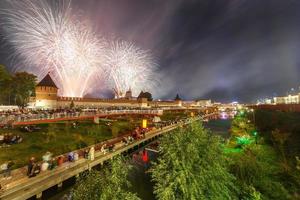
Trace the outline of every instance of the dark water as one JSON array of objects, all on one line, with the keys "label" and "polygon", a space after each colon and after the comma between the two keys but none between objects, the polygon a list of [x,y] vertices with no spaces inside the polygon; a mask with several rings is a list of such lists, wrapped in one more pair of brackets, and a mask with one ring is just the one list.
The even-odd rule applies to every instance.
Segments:
[{"label": "dark water", "polygon": [[[153,187],[154,185],[152,181],[151,180],[151,175],[148,171],[148,170],[150,166],[145,166],[142,164],[134,164],[134,168],[133,169],[129,175],[129,179],[132,185],[131,190],[133,192],[137,194],[141,199],[146,200],[155,200],[155,197],[153,193]],[[148,151],[149,159],[151,161],[155,161],[158,154]]]},{"label": "dark water", "polygon": [[203,123],[204,127],[208,129],[215,135],[219,135],[225,138],[226,138],[230,137],[229,128],[230,130],[232,120],[230,119],[218,119],[216,120],[211,120],[207,122]]},{"label": "dark water", "polygon": [[[129,179],[132,185],[131,191],[136,193],[141,199],[146,200],[155,200],[155,197],[153,193],[153,182],[151,182],[151,177],[149,173],[147,173],[147,168],[142,164],[138,162],[133,162],[133,169],[129,175]],[[203,123],[204,127],[211,130],[212,134],[219,135],[225,138],[229,138],[229,131],[231,123],[231,119],[218,119],[216,120],[212,120],[208,122]],[[43,199],[52,200],[57,200],[64,199],[63,197],[68,194],[69,194],[71,189],[75,182],[75,178],[64,183],[62,188],[58,189],[55,187],[50,189],[43,194]],[[156,153],[149,152],[150,161],[156,159]]]}]

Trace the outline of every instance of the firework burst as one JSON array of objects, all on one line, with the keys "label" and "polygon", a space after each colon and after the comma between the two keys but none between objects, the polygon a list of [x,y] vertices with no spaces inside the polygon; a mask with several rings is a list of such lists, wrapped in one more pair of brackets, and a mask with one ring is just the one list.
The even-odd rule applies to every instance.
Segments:
[{"label": "firework burst", "polygon": [[108,83],[114,90],[117,97],[123,97],[126,90],[131,89],[135,95],[141,90],[150,90],[155,84],[153,76],[156,66],[150,53],[135,46],[134,44],[120,40],[109,42],[101,37],[97,37],[95,33],[87,26],[79,21],[72,13],[71,4],[71,0],[7,0],[8,8],[0,11],[2,18],[2,26],[6,34],[6,39],[14,49],[14,56],[23,61],[17,70],[25,70],[36,74],[40,79],[46,74],[50,72],[52,76],[58,84],[60,95],[72,97],[82,97],[88,92],[93,92],[93,90],[99,90],[97,82]]},{"label": "firework burst", "polygon": [[66,96],[73,96],[82,97],[89,86],[89,79],[95,74],[101,72],[101,63],[103,63],[104,53],[104,40],[97,37],[90,29],[79,22],[71,13],[70,1],[58,0],[53,1],[39,0],[25,0],[21,1],[13,0],[9,2],[10,8],[0,11],[4,19],[3,26],[7,34],[6,38],[13,47],[15,51],[15,55],[25,61],[25,67],[21,68],[37,74],[40,78],[50,71],[60,88],[60,94]]},{"label": "firework burst", "polygon": [[151,90],[154,85],[155,87],[154,73],[156,68],[156,64],[148,51],[145,51],[137,47],[132,43],[124,41],[119,40],[110,43],[106,53],[105,66],[107,66],[109,79],[112,86],[114,90],[116,97],[124,97],[126,91],[131,89],[134,95],[135,95],[142,90]]}]

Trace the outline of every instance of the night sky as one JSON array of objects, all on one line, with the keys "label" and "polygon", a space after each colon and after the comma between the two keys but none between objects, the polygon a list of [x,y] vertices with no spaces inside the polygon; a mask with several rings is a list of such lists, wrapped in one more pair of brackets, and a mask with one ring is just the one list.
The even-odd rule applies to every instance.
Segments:
[{"label": "night sky", "polygon": [[[75,12],[89,20],[99,34],[121,38],[135,43],[140,47],[151,50],[155,57],[159,66],[158,73],[160,84],[153,93],[155,98],[161,98],[165,99],[174,98],[177,92],[185,99],[210,98],[216,101],[223,101],[227,102],[236,101],[245,102],[254,101],[258,98],[276,95],[285,95],[287,91],[294,87],[296,91],[300,85],[300,2],[296,0],[73,0],[72,5]],[[10,62],[7,57],[10,53],[1,41],[0,62],[8,66]]]}]

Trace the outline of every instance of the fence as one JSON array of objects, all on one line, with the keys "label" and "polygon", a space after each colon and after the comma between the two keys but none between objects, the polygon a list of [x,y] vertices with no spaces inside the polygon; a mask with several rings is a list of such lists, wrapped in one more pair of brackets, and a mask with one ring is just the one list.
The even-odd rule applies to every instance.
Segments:
[{"label": "fence", "polygon": [[149,115],[161,115],[163,114],[163,110],[100,110],[102,111],[82,112],[61,112],[57,113],[45,112],[36,113],[20,114],[4,114],[0,115],[0,124],[5,124],[19,122],[29,122],[41,120],[48,120],[63,119],[68,120],[68,118],[76,120],[76,118],[90,118],[99,116],[112,115],[140,114]]}]

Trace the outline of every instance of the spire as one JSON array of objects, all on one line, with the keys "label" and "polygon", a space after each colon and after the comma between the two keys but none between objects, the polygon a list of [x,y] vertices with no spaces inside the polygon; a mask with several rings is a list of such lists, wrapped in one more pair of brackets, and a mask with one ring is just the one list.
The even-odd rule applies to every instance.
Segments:
[{"label": "spire", "polygon": [[178,96],[180,95],[178,93],[175,98],[175,101],[180,101],[182,99]]}]

